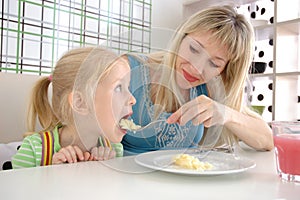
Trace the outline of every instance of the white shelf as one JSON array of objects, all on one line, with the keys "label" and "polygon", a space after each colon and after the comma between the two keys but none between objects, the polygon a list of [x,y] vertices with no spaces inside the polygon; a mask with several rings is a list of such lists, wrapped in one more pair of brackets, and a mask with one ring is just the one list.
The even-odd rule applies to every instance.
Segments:
[{"label": "white shelf", "polygon": [[274,75],[274,98],[273,105],[275,105],[273,109],[273,119],[276,120],[294,121],[299,119],[300,115],[298,107],[299,107],[298,98],[300,90],[299,91],[300,72],[299,68],[300,56],[299,54],[300,50],[299,36],[300,32],[300,17],[299,19],[300,4],[300,0],[277,0],[275,3],[275,17],[277,18],[277,22],[275,22],[275,29],[276,39],[274,45],[275,56],[274,61],[276,59]]},{"label": "white shelf", "polygon": [[300,17],[299,19],[295,19],[287,21],[277,23],[277,30],[280,35],[299,35],[300,31]]},{"label": "white shelf", "polygon": [[256,40],[258,40],[273,39],[274,37],[274,25],[272,24],[268,24],[266,25],[258,26],[254,27],[255,36]]},{"label": "white shelf", "polygon": [[256,79],[257,78],[266,77],[270,79],[273,79],[273,73],[258,73],[256,74],[250,74],[250,76],[251,80],[252,78]]}]

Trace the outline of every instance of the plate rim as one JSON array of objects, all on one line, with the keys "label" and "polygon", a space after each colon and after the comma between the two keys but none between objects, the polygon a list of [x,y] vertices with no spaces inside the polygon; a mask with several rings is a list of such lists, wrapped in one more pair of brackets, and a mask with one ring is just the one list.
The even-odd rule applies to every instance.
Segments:
[{"label": "plate rim", "polygon": [[[158,155],[162,154],[161,156],[165,155],[169,155],[181,153],[185,151],[188,151],[189,149],[182,150],[178,149],[174,150],[160,150],[149,152],[142,153],[135,156],[134,160],[138,165],[151,169],[166,172],[175,174],[192,175],[206,176],[213,175],[224,175],[229,174],[240,173],[248,170],[252,168],[256,167],[256,162],[253,160],[249,158],[239,155],[238,155],[240,159],[244,162],[251,163],[251,165],[239,169],[225,170],[221,170],[217,171],[215,170],[211,171],[207,170],[201,171],[185,169],[178,170],[178,169],[159,166],[155,165],[155,163],[151,164],[147,164],[147,163],[141,161],[141,158],[149,156],[155,156],[157,153]],[[228,153],[212,151],[211,153],[229,155]]]}]

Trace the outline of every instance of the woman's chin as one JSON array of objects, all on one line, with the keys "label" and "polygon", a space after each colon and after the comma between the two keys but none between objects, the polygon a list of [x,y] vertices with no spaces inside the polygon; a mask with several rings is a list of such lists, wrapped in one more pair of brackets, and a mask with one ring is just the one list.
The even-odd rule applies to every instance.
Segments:
[{"label": "woman's chin", "polygon": [[189,89],[193,87],[189,82],[184,79],[185,80],[179,80],[177,83],[179,88],[184,90]]}]

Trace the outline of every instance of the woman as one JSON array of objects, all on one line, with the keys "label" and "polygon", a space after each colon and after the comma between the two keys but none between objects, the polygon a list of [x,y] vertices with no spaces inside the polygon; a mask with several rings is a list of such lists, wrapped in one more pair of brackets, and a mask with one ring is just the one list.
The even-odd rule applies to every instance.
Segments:
[{"label": "woman", "polygon": [[236,13],[234,9],[228,6],[212,7],[197,13],[192,16],[176,30],[169,51],[158,52],[143,56],[137,55],[127,55],[132,71],[131,90],[137,101],[133,109],[132,119],[137,123],[144,125],[161,118],[166,122],[161,121],[142,133],[129,134],[124,137],[122,143],[127,154],[136,153],[167,148],[179,148],[196,147],[201,142],[206,146],[226,145],[231,147],[240,140],[252,147],[259,150],[271,150],[273,146],[272,133],[267,123],[257,114],[249,109],[243,101],[245,84],[248,72],[253,56],[253,50],[254,37],[252,27],[242,15]]}]

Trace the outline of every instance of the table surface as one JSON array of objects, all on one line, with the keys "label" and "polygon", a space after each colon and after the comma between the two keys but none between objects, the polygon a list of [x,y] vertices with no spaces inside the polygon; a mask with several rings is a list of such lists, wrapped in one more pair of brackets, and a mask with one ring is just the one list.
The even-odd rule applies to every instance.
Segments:
[{"label": "table surface", "polygon": [[113,159],[108,161],[100,162],[95,161],[70,164],[57,165],[24,169],[0,171],[0,195],[1,199],[29,199],[33,200],[38,199],[56,199],[150,199],[231,199],[248,200],[259,199],[267,200],[274,199],[300,199],[300,184],[284,182],[277,176],[275,164],[274,151],[266,152],[257,152],[253,150],[247,149],[238,151],[238,155],[250,158],[256,162],[256,167],[240,173],[232,174],[208,176],[192,176],[182,175],[159,171],[153,171],[135,164],[134,156]]}]

